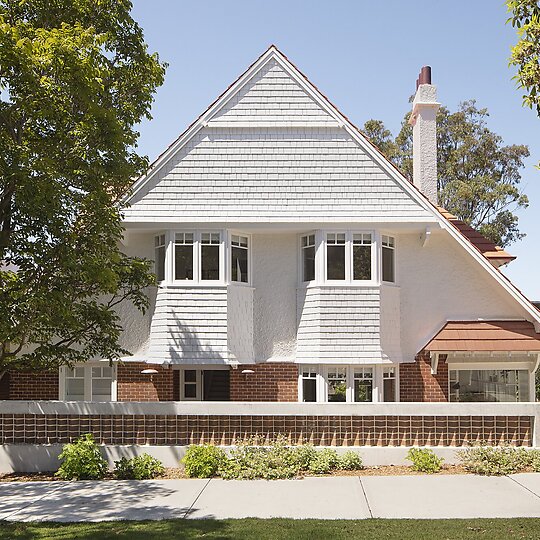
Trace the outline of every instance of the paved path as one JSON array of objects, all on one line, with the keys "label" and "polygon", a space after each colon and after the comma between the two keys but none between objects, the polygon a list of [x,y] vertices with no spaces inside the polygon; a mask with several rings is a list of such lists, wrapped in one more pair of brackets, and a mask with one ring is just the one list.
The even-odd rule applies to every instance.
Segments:
[{"label": "paved path", "polygon": [[518,474],[507,477],[484,477],[468,475],[331,477],[316,477],[299,480],[266,481],[189,480],[119,481],[93,482],[28,482],[0,483],[0,520],[21,521],[86,521],[182,518],[215,518],[272,517],[341,519],[388,518],[453,518],[540,517],[540,474]]}]

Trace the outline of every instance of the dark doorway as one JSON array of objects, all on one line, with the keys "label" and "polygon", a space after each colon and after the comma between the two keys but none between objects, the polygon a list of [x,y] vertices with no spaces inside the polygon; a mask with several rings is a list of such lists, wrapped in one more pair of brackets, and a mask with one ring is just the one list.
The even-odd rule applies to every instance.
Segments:
[{"label": "dark doorway", "polygon": [[227,370],[203,370],[203,401],[230,401],[230,372]]}]

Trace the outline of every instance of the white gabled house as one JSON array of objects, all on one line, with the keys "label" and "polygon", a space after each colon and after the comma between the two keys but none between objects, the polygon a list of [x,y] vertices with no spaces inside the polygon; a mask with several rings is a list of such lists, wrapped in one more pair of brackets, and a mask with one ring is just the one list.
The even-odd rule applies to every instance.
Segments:
[{"label": "white gabled house", "polygon": [[60,399],[372,402],[393,401],[534,401],[534,376],[540,356],[540,313],[497,268],[514,258],[436,205],[436,87],[432,85],[429,70],[423,69],[413,106],[414,138],[414,184],[410,183],[276,47],[272,46],[159,157],[148,173],[134,184],[125,213],[125,252],[154,259],[159,285],[152,293],[152,308],[145,318],[135,311],[124,310],[124,344],[134,355],[105,374],[90,366],[60,372]]}]

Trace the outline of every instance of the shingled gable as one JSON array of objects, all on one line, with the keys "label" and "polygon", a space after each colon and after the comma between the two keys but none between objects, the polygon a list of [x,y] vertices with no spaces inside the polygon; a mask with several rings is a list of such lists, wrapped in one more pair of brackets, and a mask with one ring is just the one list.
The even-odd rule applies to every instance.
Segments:
[{"label": "shingled gable", "polygon": [[[172,206],[170,199],[178,194],[184,180],[173,169],[190,152],[200,150],[202,141],[223,131],[229,138],[239,128],[256,128],[261,130],[279,127],[293,129],[302,126],[328,133],[338,131],[349,137],[356,148],[365,154],[366,162],[371,162],[380,175],[373,186],[363,186],[363,196],[371,190],[377,193],[383,180],[390,182],[403,196],[413,210],[400,216],[395,216],[395,208],[385,200],[378,211],[388,210],[378,215],[358,214],[349,215],[341,214],[343,220],[361,219],[372,220],[385,219],[393,222],[414,220],[419,223],[434,223],[447,231],[513,298],[535,321],[535,329],[540,331],[540,313],[522,293],[491,264],[496,257],[508,261],[513,258],[496,247],[485,252],[456,222],[454,216],[432,204],[318,89],[273,44],[153,163],[148,173],[137,181],[125,201],[131,206],[125,210],[126,223],[219,221],[228,222],[268,221],[268,209],[273,201],[283,208],[284,200],[271,201],[274,186],[261,195],[258,206],[251,207],[253,212],[239,217],[237,210],[246,198],[246,183],[239,186],[238,198],[233,200],[234,210],[230,207],[220,215],[214,215],[210,209],[217,199],[222,210],[227,202],[216,188],[221,181],[211,181],[210,201],[201,196],[200,178],[191,174],[193,183],[187,185],[187,189],[200,203],[201,216],[193,216],[185,202],[177,207]],[[267,112],[262,112],[262,103],[257,97],[259,89],[271,79],[280,79],[279,87],[285,78],[282,74],[287,75],[296,85],[297,103],[307,104],[307,119],[300,115],[294,120],[284,120],[278,106],[272,108],[275,114],[266,120]],[[290,204],[292,214],[277,219],[273,214],[273,221],[328,221],[328,208],[323,204],[318,212],[303,216],[298,205]],[[157,197],[163,203],[167,192],[167,209],[164,213],[146,202],[146,197],[167,174],[178,177],[173,185],[165,186]],[[251,100],[259,114],[251,119],[246,111],[246,100]],[[333,185],[327,180],[316,184],[317,199],[321,202],[321,192],[324,184]],[[339,186],[339,197],[343,200],[344,186]],[[311,101],[307,101],[297,89],[301,89]],[[354,175],[353,184],[358,184],[359,176]],[[353,207],[360,201],[353,198]],[[186,149],[198,137],[197,143]]]}]

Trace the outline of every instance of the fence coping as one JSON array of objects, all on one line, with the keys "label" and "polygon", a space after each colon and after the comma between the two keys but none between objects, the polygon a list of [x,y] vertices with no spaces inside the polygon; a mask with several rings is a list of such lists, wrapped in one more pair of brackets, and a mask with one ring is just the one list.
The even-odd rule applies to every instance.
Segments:
[{"label": "fence coping", "polygon": [[540,403],[447,403],[406,402],[396,403],[308,403],[286,402],[84,402],[0,400],[0,414],[69,415],[178,415],[251,416],[407,416],[540,416]]}]

